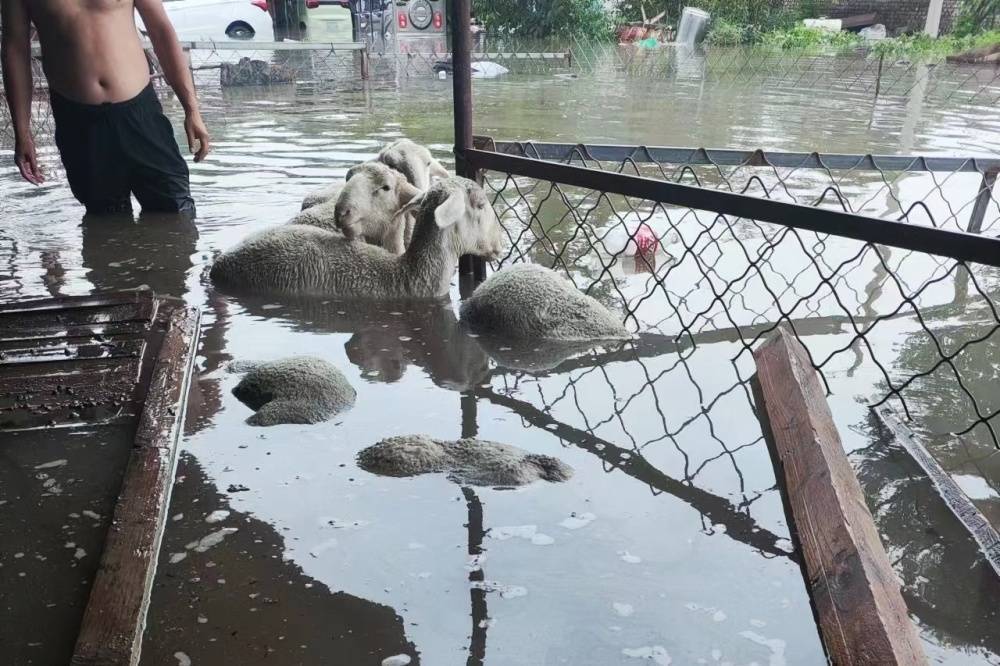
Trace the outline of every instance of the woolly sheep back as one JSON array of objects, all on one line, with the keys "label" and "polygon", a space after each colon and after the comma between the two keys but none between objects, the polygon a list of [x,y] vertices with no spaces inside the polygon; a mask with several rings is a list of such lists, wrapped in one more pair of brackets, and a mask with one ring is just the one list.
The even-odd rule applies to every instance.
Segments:
[{"label": "woolly sheep back", "polygon": [[550,339],[559,340],[618,340],[631,338],[618,317],[595,299],[579,291],[570,281],[550,270],[534,264],[518,264],[495,273],[479,286],[461,306],[461,319],[476,333],[518,340]]},{"label": "woolly sheep back", "polygon": [[[252,365],[247,373],[233,390],[233,395],[257,413],[247,419],[248,424],[266,426],[287,423],[311,424],[321,422],[354,404],[357,394],[344,375],[335,366],[320,358],[301,356]],[[239,369],[247,368],[249,364],[242,364]]]},{"label": "woolly sheep back", "polygon": [[573,469],[556,458],[527,452],[509,445],[471,438],[454,441],[437,440],[423,435],[409,435],[388,438],[358,453],[359,466],[369,472],[384,476],[405,477],[431,473],[448,473],[448,478],[455,483],[482,486],[522,486],[538,480],[561,482],[571,478]]}]

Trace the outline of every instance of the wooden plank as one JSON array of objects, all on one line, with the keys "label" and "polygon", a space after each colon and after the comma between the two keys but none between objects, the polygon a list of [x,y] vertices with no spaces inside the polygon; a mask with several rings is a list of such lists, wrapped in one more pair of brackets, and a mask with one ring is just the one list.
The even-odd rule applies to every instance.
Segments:
[{"label": "wooden plank", "polygon": [[0,303],[0,314],[34,312],[47,310],[52,311],[60,311],[98,307],[104,307],[124,303],[137,303],[151,300],[154,296],[152,291],[148,289],[139,289],[135,290],[105,293],[80,296],[66,296],[14,301],[7,303]]},{"label": "wooden plank", "polygon": [[185,402],[192,373],[199,327],[199,311],[177,306],[169,316],[163,342],[152,371],[150,386],[114,515],[85,612],[71,664],[112,666],[138,663],[143,629],[154,577],[156,562],[165,522],[176,463],[176,451],[183,424]]},{"label": "wooden plank", "polygon": [[53,309],[31,310],[20,312],[9,312],[0,314],[0,337],[26,339],[46,337],[53,335],[70,335],[103,334],[106,325],[129,321],[150,322],[155,315],[155,300],[147,300],[139,302],[131,302],[101,305],[63,310]]},{"label": "wooden plank", "polygon": [[926,473],[950,511],[955,515],[979,545],[986,560],[1000,577],[1000,535],[948,473],[944,470],[919,439],[886,404],[875,410],[882,422],[895,438]]},{"label": "wooden plank", "polygon": [[833,664],[926,664],[921,645],[900,592],[899,583],[882,544],[857,479],[847,459],[819,379],[804,348],[783,326],[754,352],[760,390],[764,403],[759,412],[769,434],[768,443],[777,462],[775,473],[780,485],[784,484],[803,556],[804,572],[825,648]]},{"label": "wooden plank", "polygon": [[43,369],[54,363],[75,363],[81,367],[86,367],[86,362],[101,359],[109,359],[136,358],[141,356],[145,343],[143,339],[132,339],[130,340],[116,340],[77,345],[71,344],[43,344],[26,347],[21,347],[0,351],[0,362],[6,366],[25,365],[38,369],[39,363]]}]

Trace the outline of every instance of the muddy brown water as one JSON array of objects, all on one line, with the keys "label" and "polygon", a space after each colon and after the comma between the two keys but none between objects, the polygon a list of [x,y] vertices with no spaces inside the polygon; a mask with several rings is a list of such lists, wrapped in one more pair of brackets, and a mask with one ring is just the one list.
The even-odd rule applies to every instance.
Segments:
[{"label": "muddy brown water", "polygon": [[[501,349],[467,336],[456,326],[457,285],[448,302],[384,306],[230,295],[214,290],[204,273],[213,255],[250,232],[288,219],[308,190],[334,179],[396,135],[419,139],[447,159],[451,137],[449,82],[416,78],[388,84],[202,93],[217,146],[209,162],[191,167],[200,218],[192,225],[161,218],[86,220],[67,191],[51,143],[43,143],[42,160],[52,182],[35,190],[6,170],[0,177],[0,299],[148,285],[202,307],[205,317],[196,385],[144,643],[143,664],[376,664],[402,653],[421,664],[704,663],[810,664],[824,661],[768,458],[745,385],[747,359],[736,338],[719,335],[697,346],[650,356],[620,353],[594,363],[587,354],[533,375],[501,366],[519,364]],[[505,138],[883,153],[987,154],[1000,152],[1000,114],[991,108],[889,99],[877,103],[842,93],[820,102],[804,91],[675,86],[552,74],[476,82],[477,131]],[[890,443],[863,405],[878,389],[879,375],[846,359],[831,366],[832,407],[933,662],[955,664],[1000,663],[997,582],[915,465]],[[511,489],[463,488],[436,474],[406,479],[374,477],[356,466],[356,452],[388,436],[414,433],[445,439],[473,435],[559,458],[576,470],[569,482]],[[318,355],[341,368],[358,391],[356,407],[320,425],[254,428],[243,422],[252,412],[230,394],[240,375],[225,371],[231,360],[270,360],[293,354]],[[934,431],[941,456],[985,510],[997,514],[1000,465],[983,437],[949,438],[954,387],[932,375],[918,387],[913,406]],[[80,496],[78,506],[16,489],[13,481],[0,487],[2,529],[13,534],[29,514],[54,524],[99,500]],[[873,343],[893,350],[897,370],[922,369],[931,350],[913,320],[905,318],[879,329]],[[0,551],[3,613],[13,617],[33,592],[12,582],[31,553],[16,559],[5,538]],[[977,392],[988,402],[997,378],[996,335],[971,358]],[[643,308],[633,327],[649,339],[673,332],[656,297]],[[958,303],[935,320],[946,327],[990,326],[979,310]],[[41,458],[5,440],[12,475],[29,480]],[[846,330],[821,329],[809,340],[830,351],[850,342]],[[643,292],[643,276],[620,276],[627,298]],[[871,180],[859,174],[844,185],[863,191]]]}]

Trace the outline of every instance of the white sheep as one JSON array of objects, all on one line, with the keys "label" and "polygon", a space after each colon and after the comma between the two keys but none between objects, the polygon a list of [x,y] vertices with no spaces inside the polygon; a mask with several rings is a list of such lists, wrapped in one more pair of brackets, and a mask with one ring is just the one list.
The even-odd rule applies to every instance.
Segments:
[{"label": "white sheep", "polygon": [[437,183],[427,192],[401,210],[400,215],[416,210],[417,224],[412,243],[403,255],[397,256],[379,247],[348,240],[338,233],[306,225],[284,225],[254,234],[220,256],[212,267],[210,275],[216,283],[236,289],[334,297],[379,299],[444,297],[447,293],[461,255],[470,254],[494,259],[504,250],[502,229],[482,187],[464,178],[453,177]]},{"label": "white sheep", "polygon": [[341,372],[334,366],[322,359],[311,357],[293,357],[272,362],[258,364],[248,363],[235,364],[230,368],[235,372],[248,372],[233,390],[233,394],[242,402],[257,412],[246,420],[251,425],[267,426],[289,423],[311,424],[323,421],[354,404],[357,393]]},{"label": "white sheep", "polygon": [[[429,149],[404,137],[387,146],[379,153],[375,161],[384,164],[401,173],[413,185],[421,190],[426,190],[434,180],[447,178],[451,175],[444,166],[432,156]],[[315,190],[305,197],[302,204],[302,210],[330,201],[338,196],[344,183],[335,183]],[[351,168],[347,173],[345,180],[349,181],[356,173],[358,168],[371,163],[367,162]]]},{"label": "white sheep", "polygon": [[385,147],[378,155],[377,160],[404,174],[411,184],[423,190],[428,189],[434,180],[448,178],[450,175],[443,165],[435,159],[427,148],[406,138],[402,138]]},{"label": "white sheep", "polygon": [[357,456],[359,467],[373,474],[395,477],[405,477],[431,473],[447,473],[449,480],[464,485],[493,486],[522,486],[538,480],[561,482],[571,478],[573,469],[555,457],[531,453],[506,444],[470,438],[453,441],[438,440],[422,435],[410,435],[389,438],[363,450]]},{"label": "white sheep", "polygon": [[405,241],[412,233],[412,222],[409,216],[395,216],[400,209],[420,194],[420,190],[408,182],[402,174],[379,162],[367,162],[353,168],[349,181],[338,185],[336,198],[307,208],[290,220],[289,224],[303,224],[341,232],[349,239],[361,239],[368,243],[382,247],[395,254],[401,254],[405,248]]},{"label": "white sheep", "polygon": [[547,339],[568,341],[579,340],[619,340],[631,337],[619,318],[595,299],[582,293],[570,282],[553,271],[534,264],[518,264],[493,274],[463,302],[460,311],[461,319],[474,333],[518,341]]}]

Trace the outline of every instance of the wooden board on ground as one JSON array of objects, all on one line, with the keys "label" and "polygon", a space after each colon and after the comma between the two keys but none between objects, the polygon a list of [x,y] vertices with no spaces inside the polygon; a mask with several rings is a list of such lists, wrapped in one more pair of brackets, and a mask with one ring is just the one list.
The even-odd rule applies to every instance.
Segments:
[{"label": "wooden board on ground", "polygon": [[801,550],[805,577],[825,648],[832,662],[841,666],[859,664],[926,664],[920,642],[900,592],[899,583],[882,544],[857,479],[847,459],[819,379],[802,344],[784,328],[780,328],[754,352],[757,369],[758,394],[764,404],[757,406],[775,462],[777,480],[786,498],[796,540]]},{"label": "wooden board on ground", "polygon": [[[180,435],[199,330],[199,313],[176,299],[156,297],[149,289],[102,295],[37,300],[0,304],[0,433],[5,451],[16,459],[25,437],[59,428],[67,429],[64,446],[77,451],[106,448],[117,438],[122,464],[113,475],[123,480],[109,487],[104,499],[112,514],[110,522],[91,512],[103,522],[101,560],[84,599],[77,599],[80,590],[63,590],[63,599],[84,611],[61,616],[74,624],[49,633],[67,636],[66,645],[48,646],[44,658],[81,664],[121,665],[138,663],[140,641],[172,484]],[[18,621],[44,626],[44,621],[26,610]],[[59,524],[46,516],[38,515],[34,525]],[[40,527],[29,538],[54,540]],[[43,504],[24,509],[44,512]],[[48,465],[26,469],[28,475]],[[29,544],[42,553],[43,543]],[[126,433],[128,440],[110,433]],[[66,459],[51,464],[67,465]]]}]

